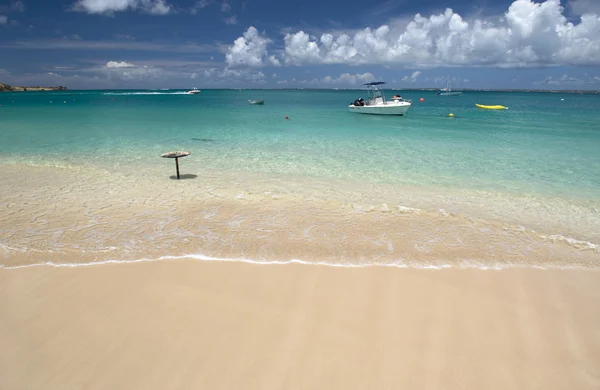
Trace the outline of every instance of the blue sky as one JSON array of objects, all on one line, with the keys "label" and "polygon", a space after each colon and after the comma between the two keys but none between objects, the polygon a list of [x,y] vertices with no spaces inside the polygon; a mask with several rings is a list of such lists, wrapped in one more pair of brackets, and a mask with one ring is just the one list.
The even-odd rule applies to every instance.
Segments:
[{"label": "blue sky", "polygon": [[16,85],[65,85],[71,89],[104,88],[190,88],[252,87],[271,88],[305,87],[348,88],[373,80],[386,80],[392,87],[407,88],[444,87],[448,76],[454,88],[600,89],[600,0],[500,0],[450,1],[432,0],[410,1],[402,0],[366,1],[185,0],[0,0],[0,81]]}]

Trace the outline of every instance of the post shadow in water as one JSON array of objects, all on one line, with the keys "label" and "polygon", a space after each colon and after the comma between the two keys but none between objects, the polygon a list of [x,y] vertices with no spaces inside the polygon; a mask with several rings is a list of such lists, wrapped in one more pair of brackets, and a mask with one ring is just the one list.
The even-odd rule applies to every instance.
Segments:
[{"label": "post shadow in water", "polygon": [[194,174],[181,174],[179,177],[179,178],[175,175],[170,176],[169,178],[173,180],[177,180],[194,179],[198,177],[198,175]]}]

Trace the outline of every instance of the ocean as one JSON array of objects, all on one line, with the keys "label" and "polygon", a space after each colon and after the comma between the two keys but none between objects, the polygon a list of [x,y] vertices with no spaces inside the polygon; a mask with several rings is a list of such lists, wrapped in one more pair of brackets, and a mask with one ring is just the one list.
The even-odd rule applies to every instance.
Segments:
[{"label": "ocean", "polygon": [[[439,96],[427,91],[387,91],[388,96],[398,93],[414,102],[404,118],[349,114],[347,104],[366,93],[359,90],[204,90],[198,95],[188,95],[183,91],[147,91],[78,91],[0,94],[0,260],[7,267],[51,262],[64,265],[193,257],[201,259],[238,259],[261,263],[294,261],[345,266],[391,265],[395,266],[508,268],[521,267],[599,268],[600,258],[600,95],[582,94],[497,92],[466,92],[461,96]],[[179,160],[182,180],[176,180],[174,162],[159,155],[174,150],[191,151],[191,155]],[[497,111],[478,109],[474,104],[505,105],[510,109]],[[248,100],[265,99],[265,106],[249,105]]]}]

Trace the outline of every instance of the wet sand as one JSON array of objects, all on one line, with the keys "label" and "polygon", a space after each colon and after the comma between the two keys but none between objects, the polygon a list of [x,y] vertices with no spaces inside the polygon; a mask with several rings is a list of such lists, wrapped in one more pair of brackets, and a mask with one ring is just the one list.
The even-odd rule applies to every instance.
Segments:
[{"label": "wet sand", "polygon": [[470,269],[404,269],[384,267],[347,268],[312,265],[264,265],[186,260],[57,268],[44,266],[0,270],[0,389],[9,389],[321,389],[600,389],[600,271],[516,269],[498,271]]}]

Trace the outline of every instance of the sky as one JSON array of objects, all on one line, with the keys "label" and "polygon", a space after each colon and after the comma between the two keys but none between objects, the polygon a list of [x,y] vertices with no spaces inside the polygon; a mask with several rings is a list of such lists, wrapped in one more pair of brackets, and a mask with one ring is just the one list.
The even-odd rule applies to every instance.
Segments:
[{"label": "sky", "polygon": [[384,0],[378,1],[330,0],[0,0],[0,81],[12,85],[63,85],[71,89],[236,88],[353,88],[370,81],[385,81],[393,88],[443,88],[449,80],[452,88],[529,89],[600,89],[600,0]]}]

